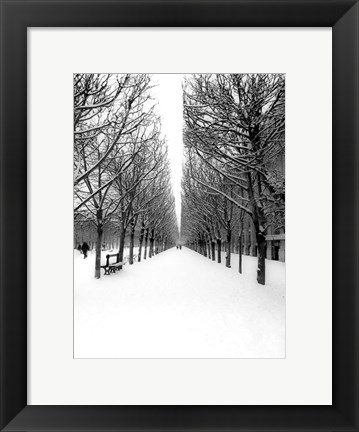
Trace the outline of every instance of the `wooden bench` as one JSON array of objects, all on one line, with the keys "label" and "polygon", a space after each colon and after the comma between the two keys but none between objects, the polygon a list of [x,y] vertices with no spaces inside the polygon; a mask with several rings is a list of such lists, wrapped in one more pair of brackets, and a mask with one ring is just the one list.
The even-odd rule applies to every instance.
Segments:
[{"label": "wooden bench", "polygon": [[[119,262],[119,253],[115,254],[107,254],[106,257],[106,264],[101,266],[101,268],[103,268],[105,272],[104,275],[110,275],[110,273],[114,273],[117,272],[115,271],[121,269],[119,268],[127,263],[123,262]],[[113,257],[116,257],[116,262],[114,263],[110,263],[109,259]]]}]

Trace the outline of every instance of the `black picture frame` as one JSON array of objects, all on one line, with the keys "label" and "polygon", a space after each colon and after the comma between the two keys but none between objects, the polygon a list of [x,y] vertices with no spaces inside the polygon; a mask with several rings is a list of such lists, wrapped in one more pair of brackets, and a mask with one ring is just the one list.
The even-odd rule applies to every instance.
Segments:
[{"label": "black picture frame", "polygon": [[[1,288],[0,427],[2,431],[116,431],[232,430],[343,431],[359,431],[358,376],[358,239],[358,145],[359,9],[358,0],[228,0],[161,1],[39,0],[1,0],[1,248]],[[120,27],[152,27],[162,26],[201,27],[292,27],[332,27],[333,45],[333,305],[333,406],[27,406],[27,253],[26,249],[27,229],[27,27]]]}]

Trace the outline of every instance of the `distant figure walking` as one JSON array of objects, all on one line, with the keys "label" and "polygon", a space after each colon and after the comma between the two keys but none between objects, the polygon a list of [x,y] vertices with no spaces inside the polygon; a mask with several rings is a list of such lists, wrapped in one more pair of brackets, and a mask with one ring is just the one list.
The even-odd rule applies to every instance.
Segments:
[{"label": "distant figure walking", "polygon": [[176,245],[176,249],[178,249],[178,245]]},{"label": "distant figure walking", "polygon": [[179,246],[180,250],[182,249],[182,245]]},{"label": "distant figure walking", "polygon": [[89,246],[85,241],[82,246],[82,251],[84,255],[84,259],[87,258],[87,253],[89,249]]}]

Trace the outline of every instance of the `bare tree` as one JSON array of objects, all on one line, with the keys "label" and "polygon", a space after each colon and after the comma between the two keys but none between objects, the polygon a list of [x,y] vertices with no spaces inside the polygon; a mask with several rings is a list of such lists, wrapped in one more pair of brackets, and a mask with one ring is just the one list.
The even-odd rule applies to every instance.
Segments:
[{"label": "bare tree", "polygon": [[101,254],[101,247],[104,226],[115,218],[116,212],[124,207],[124,201],[127,197],[135,194],[136,188],[141,179],[137,178],[129,188],[122,190],[114,187],[115,183],[119,184],[124,176],[130,176],[129,172],[138,172],[138,161],[141,150],[149,138],[148,127],[153,135],[158,135],[158,131],[153,124],[153,106],[150,102],[150,77],[146,75],[104,75],[84,74],[74,76],[74,208],[75,213],[85,215],[93,221],[97,230],[95,278],[100,278]]},{"label": "bare tree", "polygon": [[[284,172],[278,160],[284,157],[284,99],[285,95],[284,76],[279,74],[233,74],[203,75],[193,75],[186,82],[184,88],[184,114],[186,123],[185,144],[209,167],[223,179],[220,183],[206,180],[194,171],[192,176],[204,189],[220,195],[252,218],[258,249],[258,259],[257,282],[265,285],[265,236],[268,226],[284,216],[285,193],[284,188]],[[223,189],[223,181],[227,182],[229,188]]]}]

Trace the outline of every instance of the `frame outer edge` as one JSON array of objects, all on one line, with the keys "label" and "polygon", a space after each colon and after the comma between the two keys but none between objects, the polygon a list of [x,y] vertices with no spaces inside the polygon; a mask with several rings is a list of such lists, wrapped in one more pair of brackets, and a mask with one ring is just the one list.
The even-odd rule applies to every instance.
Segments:
[{"label": "frame outer edge", "polygon": [[[1,288],[1,355],[0,428],[4,427],[27,403],[27,249],[27,154],[26,105],[22,107],[27,91],[27,83],[26,28],[16,14],[11,3],[2,1],[1,6],[1,191]],[[21,262],[25,265],[20,270],[17,262]],[[13,55],[14,50],[18,55]]]},{"label": "frame outer edge", "polygon": [[[333,64],[333,145],[333,177],[336,181],[333,185],[333,271],[333,287],[337,288],[333,293],[333,329],[333,405],[348,419],[355,429],[359,431],[359,382],[358,378],[359,356],[358,330],[359,326],[359,297],[358,293],[359,281],[359,163],[359,17],[359,3],[358,2],[333,26],[333,56],[336,60]],[[346,112],[345,116],[339,113]],[[339,289],[345,292],[340,294]],[[346,145],[346,151],[342,150]]]},{"label": "frame outer edge", "polygon": [[[26,19],[26,13],[17,16],[13,6],[17,4],[18,10],[25,7],[30,12],[35,4],[38,11],[52,3],[65,7],[65,1],[49,2],[46,6],[45,2],[24,1],[12,2],[0,0],[1,12],[1,119],[2,123],[1,140],[1,206],[0,210],[1,260],[1,351],[0,376],[1,380],[0,405],[0,430],[40,430],[41,424],[32,422],[31,405],[23,410],[26,404],[26,276],[19,274],[12,261],[13,254],[20,260],[26,260],[26,249],[20,252],[10,247],[11,234],[4,229],[8,222],[20,224],[16,239],[26,238],[26,201],[19,204],[15,199],[26,196],[26,162],[21,161],[17,166],[18,156],[26,152],[26,130],[21,130],[18,125],[26,125],[26,112],[16,104],[21,102],[26,91]],[[351,83],[356,83],[356,91],[344,89],[343,96],[338,95],[341,106],[345,106],[349,99],[353,114],[348,120],[352,138],[347,138],[354,144],[352,158],[345,159],[350,166],[349,175],[354,181],[356,190],[349,192],[342,204],[347,206],[350,198],[354,198],[354,204],[348,208],[351,212],[350,218],[346,222],[349,227],[355,227],[355,237],[348,271],[352,277],[351,284],[355,284],[355,295],[346,300],[350,312],[347,327],[351,330],[346,340],[338,341],[341,348],[344,344],[356,350],[347,353],[349,358],[347,365],[354,366],[355,380],[350,383],[350,370],[341,370],[338,376],[351,390],[351,403],[346,407],[342,404],[349,401],[342,392],[335,404],[355,428],[348,427],[348,424],[334,427],[330,430],[358,430],[358,343],[357,332],[358,318],[354,312],[359,312],[358,301],[358,227],[358,94],[358,2],[355,0],[355,6],[338,20],[332,32],[345,32],[346,24],[355,28],[355,47],[350,46],[350,53],[355,59],[351,75]],[[5,84],[14,73],[19,80],[19,86],[11,92]],[[348,9],[347,5],[354,2],[342,2],[341,9],[337,0],[338,10]],[[347,250],[339,238],[339,250],[347,255]],[[39,21],[56,21],[56,17],[52,18],[40,16]],[[346,124],[341,124],[337,129],[338,133],[345,133]],[[11,144],[5,147],[5,138],[12,137]],[[10,178],[15,179],[10,192],[8,187]],[[26,419],[27,423],[21,425],[20,417]],[[9,314],[17,308],[16,317]],[[350,184],[342,180],[340,187]],[[12,336],[16,339],[14,345],[10,344]],[[287,429],[298,429],[289,424]],[[2,429],[11,420],[12,425]],[[341,172],[345,173],[347,169],[346,164]],[[35,407],[40,411],[46,407]],[[85,3],[73,1],[74,4]],[[74,22],[73,16],[68,20]],[[9,39],[13,50],[10,49]],[[50,429],[57,429],[55,425]],[[341,367],[346,366],[340,362]]]}]

